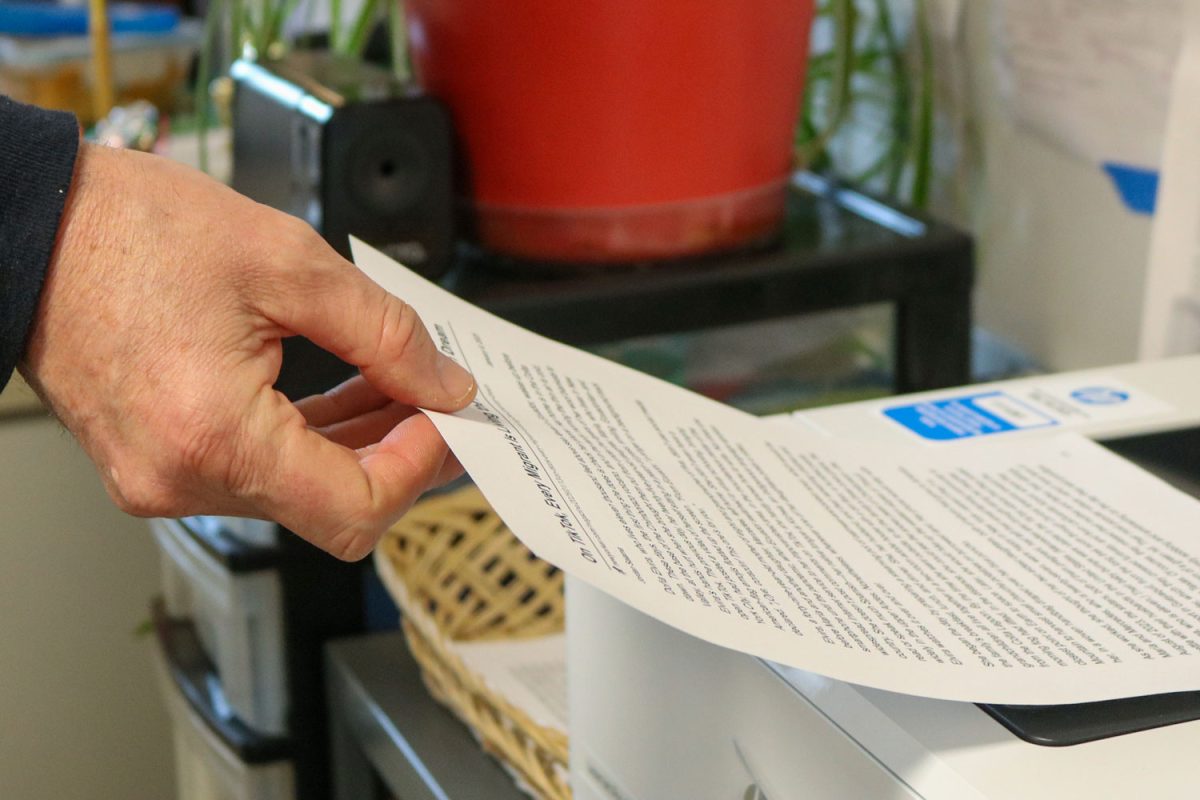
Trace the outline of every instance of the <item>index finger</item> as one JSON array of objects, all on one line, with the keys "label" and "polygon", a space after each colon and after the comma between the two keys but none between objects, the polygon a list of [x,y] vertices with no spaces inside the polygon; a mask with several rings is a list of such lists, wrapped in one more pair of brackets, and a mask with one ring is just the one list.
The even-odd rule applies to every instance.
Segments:
[{"label": "index finger", "polygon": [[314,234],[305,234],[306,257],[287,264],[287,273],[259,298],[259,311],[281,327],[304,336],[359,369],[367,381],[396,400],[419,407],[451,412],[464,408],[472,400],[476,389],[473,379],[461,366],[438,350],[415,309],[383,289]]}]

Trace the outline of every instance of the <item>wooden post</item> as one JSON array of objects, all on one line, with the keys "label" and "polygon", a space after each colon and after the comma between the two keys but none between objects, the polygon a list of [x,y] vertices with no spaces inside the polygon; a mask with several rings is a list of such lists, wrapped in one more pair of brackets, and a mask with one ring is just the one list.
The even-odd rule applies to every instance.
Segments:
[{"label": "wooden post", "polygon": [[109,20],[107,11],[106,0],[89,0],[89,32],[92,48],[93,81],[92,88],[93,113],[97,122],[104,119],[114,105],[114,90]]}]

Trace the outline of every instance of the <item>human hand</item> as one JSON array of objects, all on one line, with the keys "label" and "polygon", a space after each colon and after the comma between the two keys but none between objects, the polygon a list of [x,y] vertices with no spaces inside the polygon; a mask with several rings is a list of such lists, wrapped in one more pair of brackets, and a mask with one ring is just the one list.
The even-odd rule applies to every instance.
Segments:
[{"label": "human hand", "polygon": [[[437,351],[416,313],[345,262],[304,222],[251,201],[198,172],[155,156],[83,144],[21,372],[96,463],[110,496],[126,512],[144,517],[209,513],[271,518],[341,559],[352,560],[368,555],[378,538],[426,490],[462,473],[429,419],[413,407],[455,412],[472,401],[476,384],[467,372]],[[300,333],[360,369],[362,375],[323,395],[292,403],[272,388],[281,364],[281,337]]]}]

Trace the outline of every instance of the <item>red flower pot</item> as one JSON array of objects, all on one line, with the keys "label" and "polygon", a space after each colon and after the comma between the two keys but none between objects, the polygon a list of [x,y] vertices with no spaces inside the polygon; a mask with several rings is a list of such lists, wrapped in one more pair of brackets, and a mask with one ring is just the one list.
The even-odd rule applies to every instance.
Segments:
[{"label": "red flower pot", "polygon": [[419,80],[427,90],[449,105],[464,152],[470,198],[483,245],[517,257],[560,262],[609,263],[671,258],[744,245],[772,234],[782,219],[813,11],[810,0],[406,0],[412,53]]}]

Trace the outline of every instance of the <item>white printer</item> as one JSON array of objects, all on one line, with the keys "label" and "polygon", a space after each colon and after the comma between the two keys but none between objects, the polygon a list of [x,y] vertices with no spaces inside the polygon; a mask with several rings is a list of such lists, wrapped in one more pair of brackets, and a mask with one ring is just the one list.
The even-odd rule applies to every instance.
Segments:
[{"label": "white printer", "polygon": [[[793,798],[920,798],[924,800],[1069,800],[1073,798],[1200,798],[1200,772],[1191,763],[1200,753],[1200,692],[1067,706],[989,707],[902,695],[848,684],[711,645],[675,630],[574,579],[568,583],[568,670],[570,689],[572,783],[576,800],[789,800]],[[906,441],[914,447],[971,447],[996,435],[1011,439],[1075,429],[1200,497],[1200,356],[1156,362],[1001,382],[826,408],[792,415],[795,423],[838,438]]]}]

